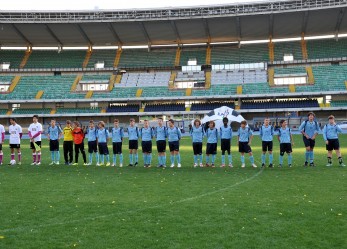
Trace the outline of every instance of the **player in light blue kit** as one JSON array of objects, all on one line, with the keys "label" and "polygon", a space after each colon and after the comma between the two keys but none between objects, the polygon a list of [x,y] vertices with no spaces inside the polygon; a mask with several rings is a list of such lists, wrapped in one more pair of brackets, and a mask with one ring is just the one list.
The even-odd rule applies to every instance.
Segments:
[{"label": "player in light blue kit", "polygon": [[94,124],[94,121],[92,120],[89,121],[89,126],[86,131],[86,135],[88,142],[88,146],[89,160],[88,165],[92,165],[93,152],[94,153],[95,153],[96,162],[96,166],[99,162],[99,156],[97,146],[97,140],[96,136],[97,134],[97,130]]},{"label": "player in light blue kit", "polygon": [[242,122],[241,120],[241,125],[238,131],[238,141],[239,151],[241,154],[241,164],[242,162],[241,168],[245,168],[245,161],[244,154],[247,153],[249,154],[251,163],[253,168],[255,168],[257,167],[254,162],[254,158],[252,152],[252,150],[250,146],[253,138],[253,134],[252,130],[248,127],[247,126],[247,122],[248,121],[244,120]]},{"label": "player in light blue kit", "polygon": [[331,167],[332,165],[332,151],[335,150],[340,166],[344,167],[346,166],[343,162],[340,150],[340,146],[338,137],[338,133],[342,133],[342,128],[341,130],[340,126],[335,123],[335,119],[333,115],[328,116],[329,123],[324,126],[323,131],[323,135],[326,145],[326,149],[328,152],[327,159],[328,157],[328,164],[325,166]]},{"label": "player in light blue kit", "polygon": [[144,127],[140,129],[140,134],[139,134],[142,141],[141,143],[142,147],[143,157],[144,163],[144,167],[147,168],[151,167],[152,153],[152,138],[154,137],[154,133],[152,128],[149,126],[149,122],[148,120],[144,120]]},{"label": "player in light blue kit", "polygon": [[291,167],[292,165],[292,145],[294,145],[294,142],[292,136],[291,130],[288,126],[287,128],[287,123],[285,120],[281,120],[280,123],[281,128],[279,129],[278,134],[278,140],[280,143],[280,152],[279,163],[279,167],[282,167],[283,163],[283,159],[284,153],[287,153],[288,157],[288,166]]},{"label": "player in light blue kit", "polygon": [[[138,152],[137,154],[138,146],[139,132],[138,127],[135,126],[135,119],[131,118],[130,120],[130,124],[128,128],[129,144],[129,165],[127,166],[137,166],[138,164]],[[135,164],[134,162],[135,159]]]},{"label": "player in light blue kit", "polygon": [[174,120],[172,119],[170,119],[168,123],[169,125],[168,130],[167,128],[169,146],[170,152],[170,156],[171,166],[169,167],[173,168],[175,166],[174,161],[175,163],[175,157],[177,160],[177,167],[180,168],[181,168],[181,160],[179,150],[179,142],[181,138],[181,132],[179,128],[174,126]]},{"label": "player in light blue kit", "polygon": [[190,135],[192,139],[192,143],[194,155],[194,167],[195,169],[198,165],[198,157],[199,159],[200,167],[203,167],[203,163],[202,148],[203,144],[204,130],[202,126],[201,127],[201,122],[199,119],[195,119],[194,121],[194,125],[192,127],[190,131]]},{"label": "player in light blue kit", "polygon": [[262,141],[262,155],[261,157],[262,167],[265,167],[266,157],[266,153],[268,150],[269,156],[269,167],[272,168],[273,166],[273,156],[272,152],[273,148],[273,143],[274,127],[269,124],[270,120],[269,118],[265,118],[264,120],[264,124],[260,127],[260,137]]},{"label": "player in light blue kit", "polygon": [[101,120],[98,124],[98,128],[96,137],[97,137],[98,144],[100,157],[100,164],[97,165],[100,166],[104,165],[104,159],[106,155],[106,166],[110,166],[110,161],[109,152],[107,144],[108,139],[109,141],[110,136],[109,132],[106,128],[105,130],[105,123],[102,121]]},{"label": "player in light blue kit", "polygon": [[225,167],[225,153],[227,150],[228,156],[229,167],[233,168],[232,161],[232,157],[230,148],[231,146],[232,134],[232,130],[231,125],[228,125],[228,118],[224,117],[223,120],[223,126],[220,127],[220,131],[221,145],[222,157],[221,155],[222,162],[221,167]]},{"label": "player in light blue kit", "polygon": [[303,139],[306,149],[304,166],[307,167],[308,165],[308,161],[310,162],[310,166],[314,167],[314,155],[315,139],[318,134],[320,130],[319,126],[317,121],[314,120],[315,116],[314,112],[309,112],[307,116],[309,116],[307,120],[303,121],[299,128],[299,130],[303,135]]},{"label": "player in light blue kit", "polygon": [[49,141],[49,145],[50,149],[52,162],[48,165],[55,165],[53,164],[59,165],[60,156],[59,147],[59,140],[62,136],[62,129],[58,126],[56,126],[56,122],[55,119],[51,119],[51,124],[48,129],[47,133],[47,137]]},{"label": "player in light blue kit", "polygon": [[117,154],[119,157],[119,167],[123,167],[123,163],[122,144],[124,133],[123,128],[119,127],[119,121],[118,119],[114,119],[114,126],[112,129],[111,134],[112,138],[113,156],[113,162],[111,166],[116,166],[117,158]]},{"label": "player in light blue kit", "polygon": [[158,167],[162,167],[165,168],[166,166],[166,145],[167,131],[167,127],[163,125],[163,120],[162,118],[158,118],[158,126],[154,128],[154,134],[156,138],[156,142],[158,154],[158,163],[159,161]]},{"label": "player in light blue kit", "polygon": [[206,167],[209,167],[210,165],[210,154],[211,156],[211,167],[215,167],[215,159],[217,152],[218,132],[218,131],[215,127],[215,123],[214,121],[210,121],[209,124],[209,128],[206,130],[205,135],[207,137],[206,154]]}]

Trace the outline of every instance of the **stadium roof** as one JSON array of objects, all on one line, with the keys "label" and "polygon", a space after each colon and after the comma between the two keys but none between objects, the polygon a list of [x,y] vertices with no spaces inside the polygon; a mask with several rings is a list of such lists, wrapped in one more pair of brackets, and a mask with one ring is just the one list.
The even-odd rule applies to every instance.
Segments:
[{"label": "stadium roof", "polygon": [[145,9],[128,10],[62,11],[29,12],[9,11],[0,11],[0,46],[86,46],[90,45],[97,46],[120,45],[128,46],[139,45],[155,45],[205,43],[259,40],[268,39],[270,36],[277,39],[299,37],[303,32],[305,36],[328,35],[336,35],[340,33],[347,33],[347,19],[345,15],[347,0],[305,0],[300,1],[291,1],[248,3],[226,5],[177,8]]}]

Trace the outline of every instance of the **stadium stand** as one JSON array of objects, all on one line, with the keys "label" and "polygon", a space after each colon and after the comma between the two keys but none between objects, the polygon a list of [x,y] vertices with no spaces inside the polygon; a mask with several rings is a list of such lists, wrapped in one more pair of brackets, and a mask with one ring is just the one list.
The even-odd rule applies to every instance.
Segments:
[{"label": "stadium stand", "polygon": [[223,84],[225,85],[220,84],[218,85],[211,85],[211,88],[207,89],[194,89],[192,92],[192,96],[205,96],[222,95],[232,95],[236,94],[236,87],[238,87],[234,84]]},{"label": "stadium stand", "polygon": [[96,62],[104,62],[104,66],[105,68],[112,67],[114,66],[114,62],[117,50],[104,50],[94,49],[92,52],[92,53],[87,66],[89,68],[94,68]]},{"label": "stadium stand", "polygon": [[185,66],[189,65],[187,64],[189,59],[196,59],[197,61],[197,65],[202,65],[206,64],[206,47],[183,47],[181,51],[180,60],[180,65]]},{"label": "stadium stand", "polygon": [[191,111],[195,111],[210,110],[218,108],[222,106],[227,106],[234,109],[235,107],[234,103],[230,102],[215,102],[211,103],[194,103],[192,104],[190,109]]},{"label": "stadium stand", "polygon": [[130,87],[118,88],[116,87],[112,89],[112,91],[99,92],[95,91],[93,95],[93,98],[135,98],[136,94],[136,92],[138,88],[134,87]]},{"label": "stadium stand", "polygon": [[82,64],[86,53],[84,50],[61,50],[59,53],[58,50],[33,50],[26,64],[25,68],[82,68]]},{"label": "stadium stand", "polygon": [[286,100],[278,101],[275,100],[271,101],[246,101],[242,102],[241,107],[241,109],[264,109],[283,108],[294,108],[315,107],[319,107],[318,101],[316,100]]},{"label": "stadium stand", "polygon": [[50,108],[39,108],[41,109],[35,108],[21,108],[19,109],[14,109],[12,112],[12,114],[50,114],[50,113],[52,109]]},{"label": "stadium stand", "polygon": [[6,109],[0,109],[0,115],[7,115],[5,114],[9,111]]},{"label": "stadium stand", "polygon": [[60,114],[77,113],[100,113],[102,108],[98,107],[99,108],[82,108],[78,107],[80,108],[57,108],[56,110],[56,114]]},{"label": "stadium stand", "polygon": [[127,105],[123,105],[115,106],[108,107],[106,111],[109,112],[114,112],[116,113],[121,112],[138,112],[139,110],[139,105],[131,104]]},{"label": "stadium stand", "polygon": [[273,70],[275,70],[275,76],[278,75],[289,75],[306,74],[307,76],[306,68],[304,67],[296,66],[294,66],[292,67],[279,68],[277,67]]},{"label": "stadium stand", "polygon": [[144,111],[147,112],[156,112],[173,111],[185,111],[185,105],[180,103],[175,103],[177,104],[147,104],[145,107]]},{"label": "stadium stand", "polygon": [[303,59],[301,45],[300,41],[296,41],[292,42],[278,42],[274,43],[274,60],[277,61],[282,61],[285,59],[283,58],[285,54],[289,54],[293,55],[293,59],[296,60],[301,60]]},{"label": "stadium stand", "polygon": [[168,87],[147,87],[143,89],[142,97],[173,97],[184,96],[185,94],[185,90],[169,90]]},{"label": "stadium stand", "polygon": [[211,83],[214,84],[230,84],[228,83],[235,84],[252,83],[263,82],[267,82],[267,71],[265,70],[260,69],[248,70],[244,69],[246,70],[213,70],[211,74]]},{"label": "stadium stand", "polygon": [[252,83],[248,84],[243,84],[243,94],[262,94],[281,93],[288,93],[289,91],[287,86],[285,87],[280,87],[274,86],[276,87],[270,87],[268,83]]},{"label": "stadium stand", "polygon": [[331,104],[330,102],[331,107],[346,107],[347,105],[347,101],[345,100],[337,100],[335,101],[331,101]]},{"label": "stadium stand", "polygon": [[154,49],[149,52],[147,49],[123,49],[119,64],[118,66],[121,68],[126,68],[149,67],[173,67],[175,59],[176,53],[176,49]]},{"label": "stadium stand", "polygon": [[235,64],[246,63],[269,62],[269,51],[268,46],[265,42],[264,44],[251,44],[241,45],[240,49],[237,45],[231,46],[213,46],[211,52],[211,64],[215,65],[222,64]]},{"label": "stadium stand", "polygon": [[170,78],[171,73],[169,72],[164,72],[146,73],[140,72],[142,73],[136,72],[138,73],[127,73],[123,74],[120,84],[116,84],[115,87],[135,87],[160,86],[168,86],[168,85]]},{"label": "stadium stand", "polygon": [[0,64],[4,62],[9,62],[10,64],[10,69],[19,68],[20,65],[25,53],[23,50],[0,50]]},{"label": "stadium stand", "polygon": [[340,38],[337,42],[335,39],[313,40],[309,40],[306,42],[307,44],[308,59],[314,59],[331,58],[346,57],[347,55],[347,38]]},{"label": "stadium stand", "polygon": [[110,78],[111,74],[84,74],[82,78],[79,82],[80,83],[108,83]]}]

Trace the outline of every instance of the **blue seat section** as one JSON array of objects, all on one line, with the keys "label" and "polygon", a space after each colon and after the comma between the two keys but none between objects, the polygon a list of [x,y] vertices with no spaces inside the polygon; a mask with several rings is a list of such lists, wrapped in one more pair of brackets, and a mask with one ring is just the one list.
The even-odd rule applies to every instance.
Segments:
[{"label": "blue seat section", "polygon": [[185,104],[178,103],[176,104],[156,104],[146,105],[144,111],[147,112],[153,112],[170,111],[185,111]]},{"label": "blue seat section", "polygon": [[114,113],[121,112],[139,112],[139,105],[120,105],[118,106],[114,106],[108,107],[106,111],[109,113],[112,112],[116,112]]},{"label": "blue seat section", "polygon": [[272,101],[256,101],[258,102],[252,101],[248,101],[242,102],[241,107],[241,109],[264,109],[283,108],[301,108],[306,107],[304,108],[313,107],[319,107],[319,104],[317,100],[288,100],[278,101],[274,100]]}]

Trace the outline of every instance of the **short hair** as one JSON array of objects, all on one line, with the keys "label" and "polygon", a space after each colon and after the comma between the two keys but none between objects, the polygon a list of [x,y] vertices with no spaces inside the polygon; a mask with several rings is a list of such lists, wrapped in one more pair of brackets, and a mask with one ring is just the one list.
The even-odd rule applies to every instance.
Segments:
[{"label": "short hair", "polygon": [[327,118],[330,119],[334,119],[336,118],[332,115],[331,115]]},{"label": "short hair", "polygon": [[242,120],[244,121],[241,121],[241,124],[247,125],[247,121],[246,120]]},{"label": "short hair", "polygon": [[210,121],[209,123],[210,124],[208,125],[213,124],[213,127],[215,127],[215,122],[214,121]]},{"label": "short hair", "polygon": [[163,118],[159,117],[160,118],[156,118],[159,120],[163,120]]},{"label": "short hair", "polygon": [[80,123],[77,121],[72,122],[78,127],[80,126]]},{"label": "short hair", "polygon": [[200,123],[198,124],[201,125],[201,121],[199,119],[195,119],[194,122],[194,126],[196,122]]},{"label": "short hair", "polygon": [[39,118],[38,115],[33,115],[33,118],[37,118],[38,119]]},{"label": "short hair", "polygon": [[287,121],[283,119],[281,120],[280,121],[280,125],[281,125],[285,122]]},{"label": "short hair", "polygon": [[144,122],[148,122],[148,119],[144,119]]},{"label": "short hair", "polygon": [[55,118],[51,118],[51,121],[56,121]]},{"label": "short hair", "polygon": [[315,114],[313,112],[310,112],[306,115],[308,116],[313,115],[315,118]]},{"label": "short hair", "polygon": [[89,123],[94,123],[94,121],[92,120],[90,120]]},{"label": "short hair", "polygon": [[102,125],[100,126],[105,127],[105,125],[104,121],[100,121],[99,120],[98,125]]},{"label": "short hair", "polygon": [[172,119],[167,120],[173,124],[176,122]]},{"label": "short hair", "polygon": [[71,124],[71,122],[72,121],[68,120],[67,119],[66,124]]},{"label": "short hair", "polygon": [[119,120],[118,119],[114,119],[114,122],[119,122]]},{"label": "short hair", "polygon": [[129,122],[130,120],[130,122],[134,121],[135,123],[135,119],[134,118],[130,118]]},{"label": "short hair", "polygon": [[16,122],[16,118],[12,117],[12,118],[9,119],[12,120],[15,122]]},{"label": "short hair", "polygon": [[264,120],[270,119],[269,120],[271,119],[269,117],[265,117]]},{"label": "short hair", "polygon": [[223,124],[226,120],[227,123],[229,121],[227,117],[224,117],[223,120]]}]

